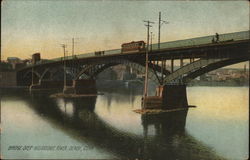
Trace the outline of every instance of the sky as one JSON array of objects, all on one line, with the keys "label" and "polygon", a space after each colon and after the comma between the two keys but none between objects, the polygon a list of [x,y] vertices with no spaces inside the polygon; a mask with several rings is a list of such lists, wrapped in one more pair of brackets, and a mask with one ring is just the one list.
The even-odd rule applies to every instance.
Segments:
[{"label": "sky", "polygon": [[68,53],[71,54],[72,48],[72,38],[75,37],[75,53],[79,54],[101,50],[120,48],[122,43],[140,40],[146,41],[146,29],[143,20],[149,20],[155,22],[150,30],[154,33],[153,43],[157,43],[158,27],[158,15],[161,10],[162,19],[169,22],[169,24],[164,24],[161,28],[161,42],[205,36],[210,35],[214,35],[216,32],[220,34],[249,30],[249,1],[119,1],[95,0],[91,1],[77,0],[3,0],[1,6],[1,47],[2,59],[7,59],[7,57],[19,57],[23,59],[30,58],[33,53],[40,52],[43,59],[49,59],[63,56],[63,50],[60,44],[66,44]]}]

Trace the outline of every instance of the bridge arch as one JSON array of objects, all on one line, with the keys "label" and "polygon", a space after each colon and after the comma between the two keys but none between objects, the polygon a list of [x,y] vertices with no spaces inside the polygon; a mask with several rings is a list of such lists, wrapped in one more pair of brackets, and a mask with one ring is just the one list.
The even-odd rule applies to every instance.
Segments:
[{"label": "bridge arch", "polygon": [[25,78],[30,74],[34,74],[35,75],[40,79],[41,78],[41,74],[38,72],[34,70],[30,70],[28,71],[24,74],[23,78]]},{"label": "bridge arch", "polygon": [[44,69],[44,70],[41,75],[40,80],[41,81],[47,78],[44,77],[50,77],[50,79],[55,79],[56,74],[59,73],[63,73],[64,72],[64,68],[61,66],[58,67],[54,68],[56,67],[51,67]]},{"label": "bridge arch", "polygon": [[[140,73],[144,74],[145,72],[145,66],[142,64],[134,62],[124,59],[113,59],[112,61],[106,62],[105,61],[94,64],[89,65],[85,67],[76,75],[75,80],[82,78],[83,79],[88,79],[93,78],[106,69],[110,67],[115,66],[121,64],[132,68],[136,70]],[[157,74],[158,71],[156,70],[151,66],[150,68],[149,66],[149,70],[148,74],[149,78],[150,79],[157,84],[161,83],[160,82],[160,80]],[[166,74],[170,72],[165,71],[164,73]]]},{"label": "bridge arch", "polygon": [[48,75],[46,74],[51,73],[51,68],[46,68],[42,74],[40,78],[40,80],[44,79],[45,75]]},{"label": "bridge arch", "polygon": [[248,61],[248,59],[229,59],[227,60],[222,61],[215,63],[213,63],[199,69],[192,72],[184,77],[183,78],[183,82],[186,83],[187,83],[199,76],[200,76],[206,73],[223,67],[234,64],[246,61]]},{"label": "bridge arch", "polygon": [[[32,84],[36,84],[39,83],[40,78],[41,74],[38,72],[34,70],[32,70],[34,71],[30,70],[28,71],[22,76],[18,76],[18,72],[17,75],[17,84],[19,85],[28,86]],[[20,80],[21,77],[21,82]]]},{"label": "bridge arch", "polygon": [[249,60],[249,58],[230,59],[231,58],[220,58],[216,59],[200,59],[184,66],[181,68],[180,68],[171,74],[167,76],[164,80],[164,84],[171,83],[179,79],[181,79],[183,80],[181,81],[186,83],[199,76],[207,72],[223,67],[241,62],[243,62]]}]

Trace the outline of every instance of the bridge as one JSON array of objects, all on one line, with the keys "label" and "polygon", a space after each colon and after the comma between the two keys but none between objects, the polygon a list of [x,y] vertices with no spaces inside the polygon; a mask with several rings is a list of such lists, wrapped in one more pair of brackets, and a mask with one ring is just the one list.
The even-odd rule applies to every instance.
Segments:
[{"label": "bridge", "polygon": [[[212,42],[214,35],[190,39],[161,43],[159,50],[156,43],[152,45],[152,50],[149,51],[149,65],[148,77],[158,85],[156,97],[160,97],[163,103],[166,108],[179,107],[182,105],[187,105],[186,94],[186,87],[185,85],[193,79],[203,74],[216,69],[241,62],[250,60],[250,45],[249,31],[242,31],[233,33],[221,34],[218,42]],[[85,94],[96,93],[95,82],[95,77],[100,73],[109,67],[121,64],[128,66],[143,74],[145,73],[145,51],[126,53],[122,53],[120,49],[115,49],[113,50],[101,51],[101,54],[90,53],[72,56],[62,57],[28,66],[18,71],[17,76],[18,85],[26,85],[31,86],[32,89],[39,88],[52,88],[56,85],[60,85],[63,86],[63,78],[60,73],[63,73],[64,69],[64,65],[66,65],[67,85],[64,89],[66,92],[80,94]],[[180,64],[178,69],[174,68],[176,62]]]}]

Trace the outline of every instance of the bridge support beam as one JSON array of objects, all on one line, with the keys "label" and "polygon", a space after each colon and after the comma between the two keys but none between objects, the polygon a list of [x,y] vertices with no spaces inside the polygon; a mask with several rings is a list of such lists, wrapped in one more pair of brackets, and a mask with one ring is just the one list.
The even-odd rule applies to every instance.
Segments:
[{"label": "bridge support beam", "polygon": [[180,68],[183,67],[183,58],[181,58],[180,61]]},{"label": "bridge support beam", "polygon": [[174,59],[171,59],[171,73],[175,72],[174,71]]},{"label": "bridge support beam", "polygon": [[64,87],[63,92],[66,94],[79,94],[77,95],[82,94],[97,94],[96,83],[96,81],[91,79],[82,79],[80,80],[73,80],[73,82],[72,86],[68,86]]}]

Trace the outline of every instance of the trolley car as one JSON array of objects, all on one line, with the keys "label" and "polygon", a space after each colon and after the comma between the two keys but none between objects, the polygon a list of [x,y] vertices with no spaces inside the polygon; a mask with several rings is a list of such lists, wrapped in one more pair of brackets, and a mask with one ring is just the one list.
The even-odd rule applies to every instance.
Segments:
[{"label": "trolley car", "polygon": [[145,51],[145,42],[143,41],[133,41],[129,43],[125,43],[121,45],[121,52],[123,53],[127,53],[136,52]]}]

